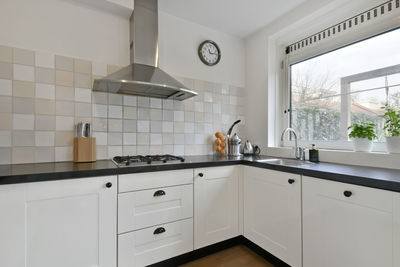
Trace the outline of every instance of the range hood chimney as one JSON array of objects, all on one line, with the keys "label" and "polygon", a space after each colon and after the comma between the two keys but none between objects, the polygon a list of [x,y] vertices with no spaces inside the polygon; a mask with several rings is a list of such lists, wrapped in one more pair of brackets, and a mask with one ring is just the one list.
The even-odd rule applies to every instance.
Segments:
[{"label": "range hood chimney", "polygon": [[198,94],[187,88],[181,83],[165,72],[158,67],[158,0],[134,0],[134,9],[130,21],[130,60],[131,64],[112,74],[100,79],[95,79],[93,87],[93,91],[103,91],[113,93],[142,96],[153,97],[166,99],[185,100]]}]

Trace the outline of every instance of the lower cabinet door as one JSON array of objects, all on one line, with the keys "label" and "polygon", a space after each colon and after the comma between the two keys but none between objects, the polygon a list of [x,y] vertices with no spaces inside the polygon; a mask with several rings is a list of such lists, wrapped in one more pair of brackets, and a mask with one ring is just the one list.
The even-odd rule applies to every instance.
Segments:
[{"label": "lower cabinet door", "polygon": [[294,267],[302,266],[301,221],[301,178],[299,175],[252,167],[244,166],[244,236],[264,249],[288,264]]},{"label": "lower cabinet door", "polygon": [[147,228],[119,235],[118,238],[118,267],[143,267],[155,263],[189,252],[193,250],[193,219],[187,219],[179,221]]},{"label": "lower cabinet door", "polygon": [[117,217],[117,176],[78,179],[11,185],[0,185],[0,267],[116,267],[117,249],[116,221]]},{"label": "lower cabinet door", "polygon": [[[393,196],[392,192],[308,177],[303,177],[303,237],[304,267],[385,267],[400,266],[398,261],[400,252],[395,229],[399,226],[393,215]],[[397,251],[392,250],[394,245]]]},{"label": "lower cabinet door", "polygon": [[239,192],[238,188],[239,180],[239,166],[225,166],[223,167],[216,167],[199,169],[195,169],[194,182],[194,248],[196,249],[222,241],[232,238],[239,235]]}]

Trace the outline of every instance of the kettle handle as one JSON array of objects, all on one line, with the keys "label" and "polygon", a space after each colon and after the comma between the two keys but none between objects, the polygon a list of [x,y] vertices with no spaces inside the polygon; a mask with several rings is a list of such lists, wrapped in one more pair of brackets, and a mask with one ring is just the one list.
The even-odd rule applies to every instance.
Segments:
[{"label": "kettle handle", "polygon": [[261,152],[261,151],[260,147],[256,145],[255,147],[254,145],[254,153],[255,155],[259,155]]}]

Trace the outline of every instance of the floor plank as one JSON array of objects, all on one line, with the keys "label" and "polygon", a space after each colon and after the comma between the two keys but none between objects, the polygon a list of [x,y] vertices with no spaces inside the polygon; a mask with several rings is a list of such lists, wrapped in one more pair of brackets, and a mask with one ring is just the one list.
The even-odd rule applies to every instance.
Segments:
[{"label": "floor plank", "polygon": [[183,267],[238,267],[273,267],[275,266],[266,261],[260,256],[252,251],[248,248],[242,245],[239,245],[219,252],[197,260],[180,266]]}]

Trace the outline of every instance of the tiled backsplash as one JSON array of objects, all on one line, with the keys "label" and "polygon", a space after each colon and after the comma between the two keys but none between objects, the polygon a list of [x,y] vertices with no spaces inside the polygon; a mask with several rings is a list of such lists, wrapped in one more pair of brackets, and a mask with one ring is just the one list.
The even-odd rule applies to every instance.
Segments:
[{"label": "tiled backsplash", "polygon": [[[104,76],[117,70],[118,66],[110,65],[65,57],[44,52],[37,52],[15,48],[0,46],[0,164],[37,162],[67,161],[72,160],[74,125],[79,122],[91,122],[93,126],[93,134],[97,142],[97,159],[108,159],[115,155],[154,154],[167,153],[179,155],[213,154],[212,134],[216,131],[226,130],[235,119],[244,119],[244,89],[224,84],[218,84],[197,80],[175,77],[187,86],[194,89],[200,95],[184,101],[164,100],[153,98],[118,95],[91,91],[93,79]],[[243,134],[244,125],[240,126]]]}]

